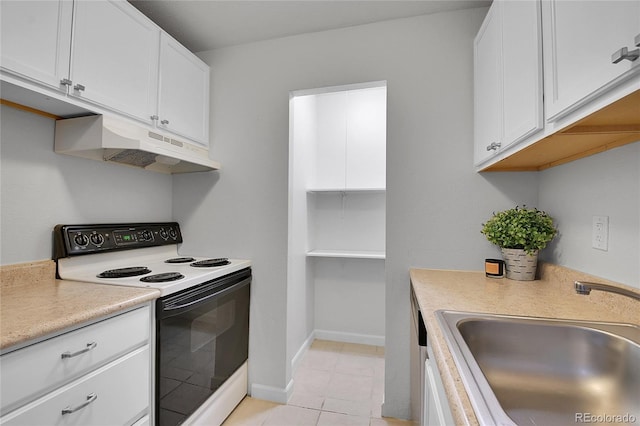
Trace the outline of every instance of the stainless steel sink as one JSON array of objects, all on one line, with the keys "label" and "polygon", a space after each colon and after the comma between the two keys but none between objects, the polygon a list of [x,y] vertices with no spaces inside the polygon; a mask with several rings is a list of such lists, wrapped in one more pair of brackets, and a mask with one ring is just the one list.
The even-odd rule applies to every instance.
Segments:
[{"label": "stainless steel sink", "polygon": [[585,423],[596,424],[640,424],[640,326],[628,324],[562,320],[449,311],[437,311],[436,315],[470,398],[479,421],[482,425],[542,425],[547,426]]}]

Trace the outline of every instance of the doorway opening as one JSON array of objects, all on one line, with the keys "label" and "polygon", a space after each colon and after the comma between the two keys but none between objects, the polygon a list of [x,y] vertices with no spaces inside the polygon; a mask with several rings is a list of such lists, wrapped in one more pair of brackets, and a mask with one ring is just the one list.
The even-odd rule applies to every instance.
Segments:
[{"label": "doorway opening", "polygon": [[289,188],[287,316],[287,353],[293,371],[306,350],[315,339],[347,343],[385,346],[385,251],[386,183],[386,81],[292,92],[290,98]]}]

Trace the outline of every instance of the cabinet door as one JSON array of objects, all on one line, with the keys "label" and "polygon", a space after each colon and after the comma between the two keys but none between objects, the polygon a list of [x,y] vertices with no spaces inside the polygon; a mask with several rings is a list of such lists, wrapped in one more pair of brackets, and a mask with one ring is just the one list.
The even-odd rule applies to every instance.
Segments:
[{"label": "cabinet door", "polygon": [[315,188],[345,189],[346,170],[346,119],[347,103],[346,92],[334,92],[317,95],[316,100],[316,118],[315,127],[316,131],[315,150],[312,155],[315,159],[314,174],[311,185]]},{"label": "cabinet door", "polygon": [[126,1],[81,1],[75,3],[74,28],[72,51],[71,74],[73,85],[70,90],[71,94],[148,123],[152,123],[151,116],[155,114],[155,108],[157,101],[157,79],[159,40],[160,29]]},{"label": "cabinet door", "polygon": [[501,11],[498,2],[494,2],[489,10],[487,15],[474,42],[474,163],[478,165],[495,154],[502,141],[502,91],[501,20],[500,15]]},{"label": "cabinet door", "polygon": [[66,87],[60,81],[68,77],[69,66],[73,3],[69,0],[59,1],[0,1],[1,27],[1,33],[0,64],[3,70],[7,70],[20,77],[34,81],[56,89],[66,91]]},{"label": "cabinet door", "polygon": [[372,88],[346,92],[347,99],[346,138],[346,189],[355,189],[386,188],[386,87]]},{"label": "cabinet door", "polygon": [[585,2],[550,0],[543,2],[543,23],[545,74],[545,113],[547,120],[553,121],[580,107],[610,87],[626,79],[640,70],[640,58],[633,61],[624,60],[616,64],[612,64],[612,54],[623,47],[634,49],[634,37],[640,33],[640,1],[589,1]]},{"label": "cabinet door", "polygon": [[502,11],[503,97],[503,136],[502,149],[523,139],[535,133],[543,128],[543,117],[542,54],[540,3],[535,0],[525,0],[521,1],[500,1]]},{"label": "cabinet door", "polygon": [[209,120],[209,85],[210,71],[208,66],[193,54],[169,36],[163,33],[161,38],[160,61],[160,83],[159,87],[158,122],[159,127],[198,142],[208,148]]},{"label": "cabinet door", "polygon": [[445,426],[447,424],[443,406],[442,404],[446,404],[448,402],[440,400],[441,396],[439,395],[434,374],[438,372],[434,372],[429,359],[427,359],[425,365],[425,408],[426,412],[425,417],[425,425],[432,426]]}]

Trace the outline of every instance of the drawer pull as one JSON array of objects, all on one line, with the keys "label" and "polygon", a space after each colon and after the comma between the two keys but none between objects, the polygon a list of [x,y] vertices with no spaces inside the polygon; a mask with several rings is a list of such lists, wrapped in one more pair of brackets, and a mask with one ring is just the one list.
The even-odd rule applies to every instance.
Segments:
[{"label": "drawer pull", "polygon": [[62,415],[72,414],[73,413],[85,407],[93,402],[97,399],[97,395],[96,393],[92,393],[88,395],[87,394],[86,401],[79,405],[73,408],[69,407],[64,408],[62,411]]},{"label": "drawer pull", "polygon": [[88,352],[98,346],[96,342],[92,342],[87,344],[85,348],[79,351],[72,353],[68,351],[66,352],[61,354],[61,359],[71,358],[82,354]]}]

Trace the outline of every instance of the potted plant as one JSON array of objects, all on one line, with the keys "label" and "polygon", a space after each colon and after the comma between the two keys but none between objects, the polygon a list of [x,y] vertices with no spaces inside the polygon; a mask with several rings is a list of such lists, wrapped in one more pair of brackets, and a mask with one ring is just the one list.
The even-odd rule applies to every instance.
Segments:
[{"label": "potted plant", "polygon": [[496,213],[483,225],[481,232],[487,237],[488,241],[500,247],[505,263],[507,278],[518,280],[534,280],[536,271],[538,251],[544,248],[557,235],[557,230],[554,226],[553,219],[543,211],[516,206],[517,207]]}]

